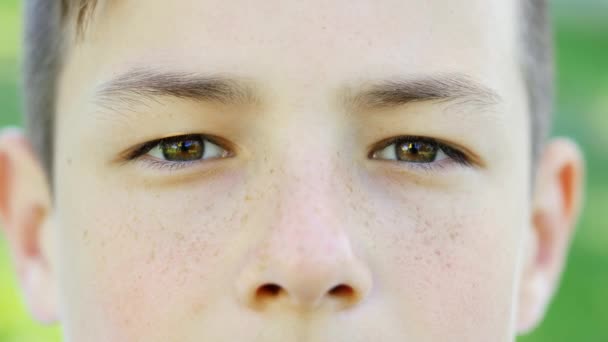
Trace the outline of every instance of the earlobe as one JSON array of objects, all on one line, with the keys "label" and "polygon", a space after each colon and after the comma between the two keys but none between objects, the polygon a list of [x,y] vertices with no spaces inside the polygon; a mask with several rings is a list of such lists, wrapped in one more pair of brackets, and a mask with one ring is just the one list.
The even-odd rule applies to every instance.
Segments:
[{"label": "earlobe", "polygon": [[54,282],[52,270],[52,240],[48,231],[52,227],[51,203],[49,187],[42,167],[35,157],[29,144],[20,131],[13,129],[9,131],[0,132],[0,222],[11,254],[13,266],[16,271],[30,311],[39,321],[49,323],[57,320],[55,300]]},{"label": "earlobe", "polygon": [[518,323],[518,333],[524,333],[531,330],[541,321],[558,285],[581,206],[583,175],[584,164],[581,153],[576,144],[566,139],[554,139],[548,143],[539,161],[535,184],[535,188],[532,205],[530,228],[526,233],[526,244],[521,281]]}]

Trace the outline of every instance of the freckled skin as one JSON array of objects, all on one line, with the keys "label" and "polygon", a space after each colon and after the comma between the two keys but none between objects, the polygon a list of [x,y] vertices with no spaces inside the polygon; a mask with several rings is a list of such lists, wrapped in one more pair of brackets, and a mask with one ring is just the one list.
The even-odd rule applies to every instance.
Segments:
[{"label": "freckled skin", "polygon": [[[372,0],[341,1],[132,1],[101,2],[82,41],[69,47],[57,97],[54,216],[55,257],[59,314],[66,341],[265,341],[300,342],[343,341],[513,341],[516,334],[518,280],[522,271],[523,233],[530,228],[530,158],[529,115],[517,57],[517,1],[488,0],[448,1]],[[362,78],[463,73],[495,90],[503,99],[491,114],[471,111],[455,112],[440,103],[413,103],[395,110],[348,114],[332,100],[336,87]],[[259,105],[222,104],[161,97],[140,106],[135,100],[117,113],[95,105],[92,97],[97,86],[134,66],[195,73],[235,73],[260,83],[264,99]],[[205,161],[180,169],[154,168],[141,159],[124,163],[111,162],[122,152],[147,141],[183,133],[218,135],[239,149],[232,158]],[[369,146],[399,134],[425,136],[459,144],[479,156],[484,165],[463,166],[453,163],[430,169],[369,159]]]}]

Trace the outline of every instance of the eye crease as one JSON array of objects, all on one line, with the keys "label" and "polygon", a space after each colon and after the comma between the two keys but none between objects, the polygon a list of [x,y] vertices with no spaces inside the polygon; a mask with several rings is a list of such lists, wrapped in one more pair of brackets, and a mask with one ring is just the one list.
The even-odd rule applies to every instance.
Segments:
[{"label": "eye crease", "polygon": [[400,161],[401,162],[419,164],[432,164],[451,160],[462,165],[471,165],[465,154],[449,146],[434,139],[425,137],[411,137],[405,136],[401,137],[392,138],[381,144],[381,147],[372,151],[369,157],[372,159]]}]

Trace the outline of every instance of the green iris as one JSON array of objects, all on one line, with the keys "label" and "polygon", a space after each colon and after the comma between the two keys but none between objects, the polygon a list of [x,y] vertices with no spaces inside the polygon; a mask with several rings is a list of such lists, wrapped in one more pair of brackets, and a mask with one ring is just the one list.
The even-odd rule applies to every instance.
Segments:
[{"label": "green iris", "polygon": [[162,141],[160,145],[163,155],[167,161],[192,161],[201,159],[204,154],[204,141],[199,137],[179,137]]},{"label": "green iris", "polygon": [[395,145],[397,158],[402,161],[418,163],[428,163],[432,162],[436,159],[439,149],[436,143],[420,141],[404,141]]}]

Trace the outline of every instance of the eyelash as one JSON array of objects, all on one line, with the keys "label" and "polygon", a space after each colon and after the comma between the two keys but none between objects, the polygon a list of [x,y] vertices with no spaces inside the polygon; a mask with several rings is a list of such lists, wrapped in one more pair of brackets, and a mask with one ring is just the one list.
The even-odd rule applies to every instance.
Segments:
[{"label": "eyelash", "polygon": [[[378,160],[384,162],[389,162],[396,163],[400,165],[406,164],[408,167],[421,169],[425,171],[431,171],[437,168],[443,168],[449,165],[445,164],[455,163],[461,166],[471,167],[473,164],[472,159],[468,157],[465,153],[454,147],[433,138],[421,136],[395,136],[375,144],[373,146],[368,154],[368,159]],[[412,141],[433,144],[448,157],[446,162],[438,161],[427,163],[415,163],[397,160],[377,159],[372,157],[375,153],[391,145],[408,141]]]},{"label": "eyelash", "polygon": [[[470,167],[474,164],[468,156],[459,150],[442,142],[432,138],[420,136],[395,136],[374,144],[367,155],[369,159],[378,161],[395,163],[401,166],[406,165],[410,168],[416,168],[425,171],[432,171],[438,168],[443,168],[450,165],[445,164],[455,163],[462,166]],[[434,144],[448,157],[446,162],[438,161],[427,163],[416,163],[396,160],[372,158],[375,153],[391,145],[406,141],[413,141]],[[187,134],[183,135],[172,136],[147,142],[142,144],[127,152],[124,161],[133,161],[142,158],[155,147],[167,140],[184,139],[195,137],[200,138],[201,140],[210,142],[228,151],[230,156],[234,155],[227,143],[218,142],[221,139],[202,134]],[[176,161],[164,161],[152,158],[147,158],[146,165],[152,168],[172,171],[190,167],[205,161],[224,158],[214,158],[175,162]]]},{"label": "eyelash", "polygon": [[[142,144],[127,152],[124,160],[128,162],[140,159],[144,159],[145,155],[157,146],[166,141],[197,138],[204,142],[206,141],[216,145],[230,153],[225,157],[230,157],[233,155],[232,148],[227,146],[229,144],[217,141],[222,139],[202,134],[185,134],[166,137],[161,139],[153,140]],[[165,161],[153,158],[146,158],[145,162],[146,166],[157,169],[173,171],[190,167],[205,161],[210,161],[216,159],[224,159],[215,157],[214,158],[202,159],[187,161]]]},{"label": "eyelash", "polygon": [[155,160],[153,159],[147,159],[146,162],[147,166],[153,169],[165,170],[172,171],[187,168],[201,162],[201,160],[193,161],[176,162]]}]

